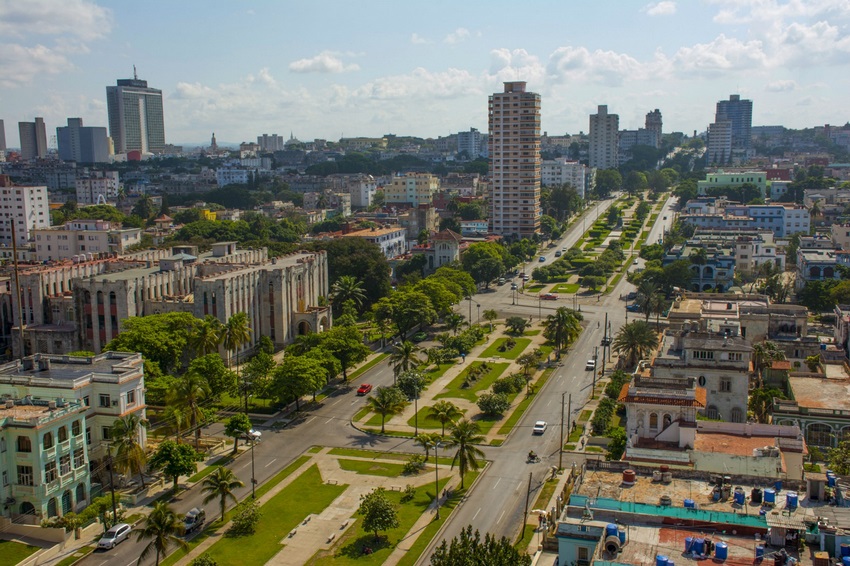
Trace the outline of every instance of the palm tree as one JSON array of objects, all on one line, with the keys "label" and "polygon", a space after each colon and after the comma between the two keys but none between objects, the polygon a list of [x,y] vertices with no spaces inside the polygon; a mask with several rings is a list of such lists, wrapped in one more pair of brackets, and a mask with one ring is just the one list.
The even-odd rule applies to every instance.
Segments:
[{"label": "palm tree", "polygon": [[760,374],[762,370],[771,366],[774,361],[780,361],[785,360],[785,354],[778,344],[768,340],[753,345],[752,357],[754,368],[757,374]]},{"label": "palm tree", "polygon": [[421,433],[415,437],[414,442],[422,446],[425,452],[425,460],[428,460],[431,448],[435,448],[442,438],[442,436],[436,432],[434,433]]},{"label": "palm tree", "polygon": [[201,433],[199,423],[204,417],[202,403],[211,393],[209,385],[204,377],[196,372],[190,371],[176,381],[169,392],[168,397],[168,403],[173,404],[181,408],[195,432],[195,446],[198,450]]},{"label": "palm tree", "polygon": [[659,285],[653,281],[648,279],[643,279],[638,287],[636,301],[642,313],[645,314],[645,319],[648,323],[649,318],[653,311],[651,307],[652,305],[653,297],[661,292]]},{"label": "palm tree", "polygon": [[481,465],[480,458],[484,457],[483,452],[474,445],[483,441],[485,436],[480,435],[478,424],[467,419],[462,419],[451,427],[447,447],[452,448],[457,447],[457,451],[454,456],[452,462],[452,468],[457,464],[459,469],[461,481],[461,489],[464,489],[464,477],[467,470],[478,470]]},{"label": "palm tree", "polygon": [[456,313],[450,313],[445,317],[445,321],[448,328],[452,330],[454,335],[456,335],[459,329],[466,323],[465,318],[462,314]]},{"label": "palm tree", "polygon": [[218,498],[220,506],[222,525],[226,506],[227,499],[231,499],[235,504],[237,500],[233,490],[239,487],[243,487],[244,483],[236,477],[230,469],[220,466],[211,474],[204,478],[202,485],[202,493],[207,494],[203,500],[205,504]]},{"label": "palm tree", "polygon": [[622,326],[613,341],[612,346],[613,350],[619,354],[625,357],[627,367],[631,367],[637,364],[639,360],[643,359],[658,346],[658,337],[656,332],[646,321],[635,321]]},{"label": "palm tree", "polygon": [[581,331],[581,326],[580,322],[584,317],[576,311],[565,307],[561,307],[556,310],[554,314],[547,317],[546,326],[544,330],[544,336],[555,343],[559,356],[561,348],[568,345],[577,338]]},{"label": "palm tree", "polygon": [[437,402],[429,408],[429,412],[426,416],[426,420],[436,421],[441,423],[441,436],[445,436],[445,428],[446,424],[453,423],[463,416],[463,412],[455,405],[451,402],[446,400],[442,400]]},{"label": "palm tree", "polygon": [[408,403],[403,393],[397,387],[378,387],[375,395],[367,398],[367,406],[374,412],[381,416],[381,433],[385,433],[385,420],[387,416],[393,416],[402,412]]},{"label": "palm tree", "polygon": [[181,537],[185,531],[183,521],[165,501],[156,502],[153,510],[144,521],[141,527],[133,530],[138,541],[151,539],[141,552],[137,561],[137,566],[154,551],[156,555],[156,566],[159,565],[160,558],[166,554],[169,546],[175,544],[184,549],[188,549],[188,545]]},{"label": "palm tree", "polygon": [[670,304],[664,294],[659,292],[651,296],[649,302],[649,308],[656,316],[656,329],[660,329],[660,317],[669,306]]},{"label": "palm tree", "polygon": [[499,316],[497,311],[492,309],[486,309],[482,314],[483,318],[489,322],[490,328],[491,333],[493,329],[493,321],[498,320]]},{"label": "palm tree", "polygon": [[334,306],[339,306],[335,310],[339,311],[344,303],[349,300],[353,301],[357,307],[361,307],[366,299],[366,294],[363,288],[362,282],[354,276],[348,275],[343,275],[338,278],[331,288],[331,296]]},{"label": "palm tree", "polygon": [[184,406],[169,402],[168,401],[165,408],[164,417],[166,425],[165,427],[169,432],[174,431],[177,443],[181,443],[181,432],[183,428],[189,421],[189,417]]},{"label": "palm tree", "polygon": [[419,346],[410,341],[405,340],[404,342],[398,343],[393,347],[393,350],[389,357],[389,360],[393,368],[395,377],[401,373],[415,368],[422,364],[422,359],[418,356],[422,350]]},{"label": "palm tree", "polygon": [[145,485],[143,473],[146,461],[146,453],[144,448],[139,442],[139,428],[148,426],[148,421],[140,418],[136,413],[115,420],[110,431],[112,443],[116,450],[116,458],[115,462],[116,468],[122,473],[138,473],[143,489]]},{"label": "palm tree", "polygon": [[[249,323],[248,315],[244,312],[237,312],[228,319],[227,323],[223,326],[222,340],[225,347],[229,352],[233,351],[234,353],[244,345],[248,343],[250,339],[250,335],[252,330]],[[237,373],[238,371],[238,354],[237,356]]]},{"label": "palm tree", "polygon": [[201,356],[217,352],[223,340],[223,332],[224,328],[221,322],[217,318],[207,314],[190,337],[190,342],[197,355]]}]

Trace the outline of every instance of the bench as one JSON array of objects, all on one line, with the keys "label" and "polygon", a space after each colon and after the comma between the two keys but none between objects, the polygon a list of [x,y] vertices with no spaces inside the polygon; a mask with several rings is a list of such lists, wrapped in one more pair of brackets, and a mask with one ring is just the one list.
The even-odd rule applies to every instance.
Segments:
[{"label": "bench", "polygon": [[290,538],[294,537],[297,533],[297,528],[294,528],[289,532],[288,537]]},{"label": "bench", "polygon": [[348,519],[341,524],[340,530],[343,530],[347,528],[351,521],[351,519]]},{"label": "bench", "polygon": [[336,536],[336,533],[333,533],[329,535],[327,539],[327,543],[330,543],[334,541]]},{"label": "bench", "polygon": [[308,515],[303,521],[302,524],[305,525],[311,521],[312,515]]}]

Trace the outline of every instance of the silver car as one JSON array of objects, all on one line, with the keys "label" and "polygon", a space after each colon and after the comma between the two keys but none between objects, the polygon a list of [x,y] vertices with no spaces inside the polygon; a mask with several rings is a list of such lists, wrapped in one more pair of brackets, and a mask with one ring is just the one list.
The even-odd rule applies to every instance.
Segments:
[{"label": "silver car", "polygon": [[129,537],[132,527],[128,524],[124,523],[120,523],[108,530],[99,541],[97,545],[97,549],[111,549]]}]

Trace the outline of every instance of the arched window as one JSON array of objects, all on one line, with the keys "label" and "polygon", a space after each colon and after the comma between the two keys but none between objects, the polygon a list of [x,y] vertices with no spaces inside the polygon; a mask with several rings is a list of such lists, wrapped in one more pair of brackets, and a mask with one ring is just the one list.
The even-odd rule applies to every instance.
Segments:
[{"label": "arched window", "polygon": [[710,405],[705,409],[705,414],[707,418],[716,420],[720,418],[719,412],[716,406]]},{"label": "arched window", "polygon": [[32,446],[31,441],[28,437],[24,436],[17,436],[17,452],[24,452],[28,453],[32,451]]},{"label": "arched window", "polygon": [[48,432],[44,434],[43,439],[43,449],[48,449],[53,447],[54,445],[54,441],[53,434],[49,432]]},{"label": "arched window", "polygon": [[651,413],[649,419],[649,426],[650,430],[656,430],[658,427],[658,414],[656,413]]},{"label": "arched window", "polygon": [[672,424],[672,416],[669,414],[665,414],[663,418],[663,426],[665,429]]},{"label": "arched window", "polygon": [[68,434],[67,429],[65,426],[61,426],[58,431],[58,441],[60,442],[64,442],[68,440]]},{"label": "arched window", "polygon": [[31,502],[23,501],[20,506],[20,514],[25,515],[35,515],[36,511],[34,506]]},{"label": "arched window", "polygon": [[61,499],[62,503],[62,514],[64,515],[72,511],[72,495],[70,490],[66,490],[63,494]]},{"label": "arched window", "polygon": [[79,503],[85,501],[86,497],[86,492],[85,485],[81,483],[77,485],[76,490],[76,501],[79,505]]},{"label": "arched window", "polygon": [[72,424],[72,435],[74,436],[78,436],[80,435],[82,431],[81,427],[81,423],[79,420],[75,420]]},{"label": "arched window", "polygon": [[736,407],[731,410],[731,422],[739,423],[743,421],[743,412],[740,408]]},{"label": "arched window", "polygon": [[810,268],[810,277],[815,278],[819,278],[821,274],[821,271],[820,267],[815,266]]},{"label": "arched window", "polygon": [[832,427],[828,425],[820,423],[812,423],[807,426],[806,431],[806,442],[810,445],[830,447],[833,446],[832,431]]},{"label": "arched window", "polygon": [[47,513],[49,519],[58,515],[57,504],[55,497],[51,497],[48,501],[47,508]]}]

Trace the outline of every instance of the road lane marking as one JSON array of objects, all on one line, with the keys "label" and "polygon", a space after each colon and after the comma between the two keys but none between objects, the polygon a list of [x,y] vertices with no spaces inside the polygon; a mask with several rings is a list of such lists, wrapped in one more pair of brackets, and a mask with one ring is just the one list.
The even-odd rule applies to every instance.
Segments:
[{"label": "road lane marking", "polygon": [[263,467],[265,468],[271,465],[275,462],[276,462],[277,458],[274,458]]},{"label": "road lane marking", "polygon": [[506,511],[503,510],[497,522],[497,524],[499,524],[501,523]]},{"label": "road lane marking", "polygon": [[325,420],[325,424],[328,424],[335,420],[335,419],[336,418],[333,417],[329,418],[326,422]]},{"label": "road lane marking", "polygon": [[481,510],[481,508],[478,508],[478,509],[474,515],[472,519],[473,522],[477,517]]},{"label": "road lane marking", "polygon": [[315,415],[314,417],[313,417],[309,419],[304,423],[305,425],[308,424],[317,418]]},{"label": "road lane marking", "polygon": [[552,401],[551,397],[548,403],[547,401],[547,406],[546,404],[547,408],[551,403]]},{"label": "road lane marking", "polygon": [[498,478],[496,482],[493,487],[493,489],[497,489],[496,488],[500,482],[501,480],[501,478]]},{"label": "road lane marking", "polygon": [[343,400],[341,397],[340,399],[339,399],[331,404],[330,406],[333,406],[337,404]]},{"label": "road lane marking", "polygon": [[241,470],[246,468],[251,465],[250,464],[250,463],[251,462],[247,463],[238,469]]}]

